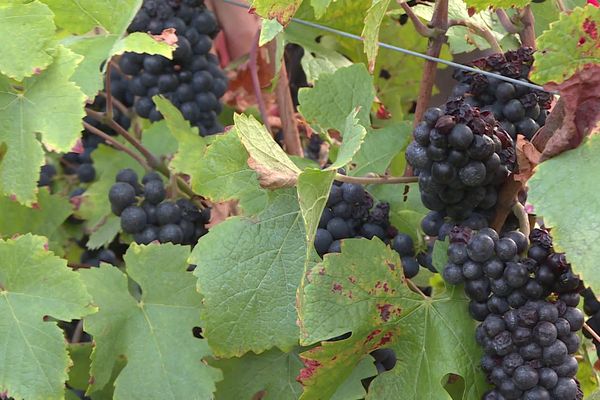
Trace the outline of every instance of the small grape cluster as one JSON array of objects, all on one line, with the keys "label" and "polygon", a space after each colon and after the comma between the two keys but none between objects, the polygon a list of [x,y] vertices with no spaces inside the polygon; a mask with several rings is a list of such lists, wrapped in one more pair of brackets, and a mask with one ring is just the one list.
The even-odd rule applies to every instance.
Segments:
[{"label": "small grape cluster", "polygon": [[[581,281],[572,271],[563,254],[554,251],[550,234],[544,229],[534,229],[530,235],[531,245],[528,249],[528,239],[518,231],[511,232],[500,238],[494,230],[487,228],[474,232],[467,228],[457,226],[451,231],[447,265],[442,274],[445,280],[451,284],[464,283],[464,291],[470,299],[469,312],[474,319],[481,322],[476,331],[477,342],[484,348],[485,354],[481,361],[482,368],[495,388],[485,395],[483,399],[546,399],[567,400],[580,399],[581,394],[575,376],[579,366],[573,355],[581,344],[577,332],[582,328],[584,320],[583,315],[577,308],[580,299]],[[527,257],[521,258],[518,254],[526,252]]]},{"label": "small grape cluster", "polygon": [[[590,317],[587,321],[588,326],[596,333],[600,333],[600,302],[591,288],[587,288],[582,292],[582,296],[584,300],[583,308],[586,315]],[[592,339],[595,346],[599,359],[600,357],[600,343],[587,331],[583,331],[584,335],[590,339]]]},{"label": "small grape cluster", "polygon": [[430,257],[423,256],[416,258],[413,240],[409,235],[399,232],[389,223],[389,204],[384,202],[375,204],[372,196],[366,191],[362,185],[358,184],[335,181],[331,188],[326,205],[321,216],[314,243],[315,249],[320,256],[329,253],[336,253],[341,251],[341,240],[349,238],[365,238],[370,239],[376,237],[389,244],[398,252],[401,258],[405,276],[411,278],[417,275],[420,263],[425,267],[434,271]]},{"label": "small grape cluster", "polygon": [[443,108],[429,108],[424,115],[424,121],[417,125],[413,133],[414,140],[407,146],[406,157],[418,179],[422,202],[428,209],[439,212],[442,217],[446,216],[456,221],[463,221],[476,211],[490,216],[497,201],[499,187],[505,180],[513,167],[516,158],[511,139],[498,125],[491,113],[480,111],[459,98],[448,102]]},{"label": "small grape cluster", "polygon": [[[82,137],[83,153],[68,152],[62,158],[63,172],[68,175],[76,174],[80,182],[85,183],[94,181],[96,173],[91,156],[92,152],[97,149],[98,145],[104,143],[104,139],[84,129]],[[129,92],[128,88],[129,84],[127,78],[117,70],[112,69],[110,77],[111,79],[111,95],[125,106],[129,108],[133,105],[133,98]],[[117,134],[113,129],[90,117],[87,116],[83,118],[85,122],[111,136],[116,136]],[[113,107],[113,119],[126,130],[130,127],[130,120],[128,116],[120,111],[118,107]],[[104,112],[106,108],[106,101],[105,97],[101,95],[97,95],[94,99],[93,103],[87,106],[89,109],[100,112]]]},{"label": "small grape cluster", "polygon": [[222,106],[219,101],[227,89],[227,79],[220,67],[218,58],[209,52],[212,46],[212,40],[219,30],[214,14],[206,8],[202,0],[146,0],[129,27],[128,32],[148,32],[159,35],[164,29],[173,28],[177,36],[177,47],[171,60],[159,55],[125,53],[121,58],[119,64],[122,72],[133,76],[129,87],[132,94],[136,96],[134,108],[137,114],[152,121],[157,121],[163,118],[151,98],[159,93],[168,98],[181,112],[185,119],[199,128],[202,136],[222,132],[223,128],[217,120],[217,115],[221,112]]},{"label": "small grape cluster", "polygon": [[53,179],[57,172],[56,168],[51,164],[46,164],[41,167],[40,172],[40,176],[38,181],[37,184],[38,187],[50,187]]},{"label": "small grape cluster", "polygon": [[[454,78],[460,82],[453,90],[452,97],[464,96],[466,101],[482,110],[491,112],[502,127],[516,141],[516,134],[521,134],[530,140],[540,127],[544,125],[552,98],[550,94],[524,86],[489,77],[474,72],[458,70],[454,74]],[[510,51],[503,54],[498,53],[475,61],[471,64],[481,69],[525,82],[531,82],[527,79],[533,62],[533,49],[526,47],[514,51]]]},{"label": "small grape cluster", "polygon": [[135,242],[142,244],[148,244],[157,240],[161,243],[188,244],[194,245],[198,239],[208,232],[205,226],[210,220],[210,208],[200,210],[194,203],[187,199],[180,199],[173,201],[166,199],[166,190],[162,180],[157,173],[151,172],[145,175],[142,180],[142,186],[138,181],[137,173],[130,169],[123,169],[116,175],[116,182],[109,191],[109,196],[112,212],[121,218],[121,227],[124,232],[134,235]]}]

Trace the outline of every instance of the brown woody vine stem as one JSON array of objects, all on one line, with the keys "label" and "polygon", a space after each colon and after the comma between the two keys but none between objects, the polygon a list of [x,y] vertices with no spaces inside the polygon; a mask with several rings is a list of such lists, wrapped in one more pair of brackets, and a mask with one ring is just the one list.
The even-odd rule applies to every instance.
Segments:
[{"label": "brown woody vine stem", "polygon": [[111,88],[111,67],[112,63],[109,61],[106,65],[105,81],[106,103],[106,115],[107,119],[112,120],[113,118],[113,98]]},{"label": "brown woody vine stem", "polygon": [[260,80],[258,74],[258,56],[259,46],[260,30],[258,30],[253,40],[249,55],[248,67],[249,69],[253,88],[259,110],[264,124],[269,132],[272,134],[271,128],[268,120],[268,116],[265,105],[260,84]]},{"label": "brown woody vine stem", "polygon": [[436,35],[434,29],[427,27],[415,13],[413,12],[411,7],[404,1],[397,1],[403,9],[411,20],[416,30],[420,35],[425,37],[432,38]]},{"label": "brown woody vine stem", "polygon": [[71,343],[76,344],[77,342],[78,344],[81,339],[83,332],[83,319],[79,320],[74,331],[71,341]]},{"label": "brown woody vine stem", "polygon": [[[117,99],[112,96],[111,97],[113,106],[117,108],[120,112],[129,117],[131,117],[131,114],[128,108],[121,102]],[[107,99],[107,93],[103,91],[100,91],[99,94],[100,95],[106,99]]]},{"label": "brown woody vine stem", "polygon": [[523,29],[519,34],[521,41],[522,45],[530,47],[534,49],[536,48],[535,22],[535,19],[532,11],[530,5],[528,5],[522,10],[521,17],[521,21],[523,25]]},{"label": "brown woody vine stem", "polygon": [[417,182],[418,178],[414,176],[392,177],[385,176],[377,177],[357,177],[344,175],[337,173],[335,179],[335,180],[343,182],[359,184],[389,184],[412,183]]},{"label": "brown woody vine stem", "polygon": [[600,336],[586,323],[584,323],[583,327],[597,342],[600,342]]},{"label": "brown woody vine stem", "polygon": [[[303,157],[303,151],[300,140],[300,137],[294,112],[294,108],[289,87],[289,79],[285,62],[282,61],[279,74],[279,78],[275,90],[275,94],[281,120],[283,133],[283,139],[286,151],[289,154]],[[273,57],[275,57],[275,51],[273,51]],[[274,41],[272,45],[276,45]]]},{"label": "brown woody vine stem", "polygon": [[501,24],[508,33],[515,34],[519,33],[520,29],[515,25],[508,15],[505,10],[501,9],[497,9],[496,14]]}]

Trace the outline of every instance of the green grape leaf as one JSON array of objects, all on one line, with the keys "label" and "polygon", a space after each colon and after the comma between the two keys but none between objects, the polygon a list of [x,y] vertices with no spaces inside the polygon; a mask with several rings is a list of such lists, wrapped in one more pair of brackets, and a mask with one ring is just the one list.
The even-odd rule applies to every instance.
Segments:
[{"label": "green grape leaf", "polygon": [[261,399],[286,400],[297,400],[303,390],[301,386],[295,379],[303,365],[296,352],[284,353],[276,349],[273,349],[260,354],[248,353],[239,358],[222,359],[209,363],[213,366],[222,370],[224,379],[217,384],[216,400],[249,400],[262,391],[266,395]]},{"label": "green grape leaf", "polygon": [[[596,134],[587,139],[576,149],[565,152],[540,164],[529,182],[528,201],[534,205],[536,214],[543,216],[545,225],[552,228],[552,234],[557,251],[565,252],[568,260],[586,283],[593,288],[600,288],[600,276],[597,272],[597,261],[600,256],[600,248],[595,245],[600,239],[600,232],[597,228],[600,224],[600,214],[597,208],[600,203],[600,193],[598,186],[597,172],[600,167],[600,135]],[[575,198],[585,199],[585,204],[564,207]],[[577,179],[572,179],[574,171],[577,171]]]},{"label": "green grape leaf", "polygon": [[[341,254],[328,254],[322,263],[315,266],[306,276],[308,283],[299,295],[299,312],[302,344],[310,344],[351,332],[350,338],[332,342],[326,342],[302,354],[305,366],[299,378],[305,386],[303,397],[308,398],[318,392],[320,398],[327,398],[333,390],[351,371],[361,358],[378,347],[393,348],[398,360],[394,370],[377,377],[371,384],[367,398],[438,399],[451,399],[444,387],[444,378],[451,372],[464,378],[467,391],[462,398],[467,399],[480,397],[486,389],[485,378],[478,367],[481,352],[476,343],[472,331],[474,324],[467,311],[468,301],[458,289],[454,292],[445,292],[434,298],[422,297],[410,291],[403,276],[399,256],[379,240],[348,239],[343,241]],[[434,363],[426,358],[430,351],[437,355]],[[428,349],[427,355],[422,351]]]},{"label": "green grape leaf", "polygon": [[142,3],[142,0],[78,0],[75,6],[72,2],[61,0],[44,0],[44,3],[48,5],[54,13],[57,26],[73,34],[85,34],[95,28],[99,28],[103,31],[109,33],[117,33],[120,35],[124,34],[127,27],[133,19]]},{"label": "green grape leaf", "polygon": [[48,150],[65,153],[74,147],[82,129],[81,120],[85,115],[83,107],[86,96],[69,79],[81,57],[60,45],[56,51],[53,63],[44,71],[38,75],[25,79],[22,85],[15,85],[9,80],[0,76],[0,143],[4,142],[8,148],[0,166],[0,185],[1,193],[14,197],[19,202],[29,206],[35,202],[40,168],[44,161],[44,154],[41,144],[36,138],[36,133],[41,133],[41,141]]},{"label": "green grape leaf", "polygon": [[239,200],[239,205],[246,214],[255,214],[263,210],[267,203],[268,192],[259,186],[256,172],[249,168],[247,163],[248,155],[237,134],[236,129],[232,129],[222,135],[218,135],[208,148],[202,157],[190,171],[196,176],[192,186],[194,192],[198,193],[214,202],[220,202],[235,199]]},{"label": "green grape leaf", "polygon": [[34,1],[26,4],[20,3],[13,3],[0,5],[0,35],[3,39],[0,43],[0,72],[18,81],[39,73],[52,63],[51,47],[54,47],[53,38],[55,28],[52,11],[44,4],[38,1]]},{"label": "green grape leaf", "polygon": [[485,10],[489,8],[509,8],[513,7],[522,8],[529,4],[532,0],[466,0],[467,7],[472,7],[476,10]]},{"label": "green grape leaf", "polygon": [[[189,247],[168,244],[143,246],[132,244],[125,255],[126,274],[106,263],[97,268],[80,271],[82,278],[100,311],[84,320],[84,329],[94,337],[95,347],[92,355],[90,392],[103,388],[109,383],[112,371],[119,359],[126,358],[128,362],[115,381],[114,399],[152,398],[171,399],[203,399],[210,398],[215,389],[215,382],[222,377],[219,371],[203,363],[202,359],[212,354],[205,340],[197,339],[192,334],[193,327],[201,325],[199,315],[201,298],[195,290],[195,279],[187,270],[188,265]],[[135,299],[128,290],[128,279],[138,283],[141,289],[141,298]]]},{"label": "green grape leaf", "polygon": [[87,389],[89,382],[89,373],[91,361],[90,359],[93,348],[91,341],[86,343],[72,343],[68,345],[69,355],[73,363],[73,367],[69,371],[69,379],[67,382],[70,387],[76,389],[85,391]]},{"label": "green grape leaf", "polygon": [[259,46],[262,46],[274,39],[277,35],[284,31],[284,27],[275,19],[263,19],[260,33],[259,42]]},{"label": "green grape leaf", "polygon": [[120,219],[117,215],[109,214],[104,222],[99,226],[94,229],[89,236],[86,246],[89,249],[98,249],[103,246],[111,243],[120,230]]},{"label": "green grape leaf", "polygon": [[172,57],[173,47],[164,42],[159,42],[153,39],[149,34],[139,32],[135,32],[125,37],[120,39],[118,34],[108,34],[93,36],[71,36],[62,41],[63,44],[78,54],[84,56],[83,60],[78,66],[71,79],[82,89],[88,98],[93,98],[100,89],[104,87],[103,76],[105,69],[101,70],[100,66],[108,59],[113,56],[121,54],[127,51],[140,53],[159,54],[168,58]]},{"label": "green grape leaf", "polygon": [[295,13],[298,8],[301,4],[303,0],[253,0],[251,4],[252,9],[261,17],[267,19],[275,19],[282,25],[286,25]]},{"label": "green grape leaf", "polygon": [[364,126],[360,125],[359,121],[356,117],[359,111],[358,108],[350,112],[350,113],[346,118],[345,125],[342,131],[343,133],[343,141],[337,152],[336,161],[326,169],[332,170],[336,170],[347,165],[351,161],[354,156],[360,149],[366,135],[367,131]]},{"label": "green grape leaf", "polygon": [[319,222],[328,197],[331,186],[337,171],[325,171],[318,169],[307,169],[301,173],[298,179],[297,190],[298,198],[305,228],[306,236],[307,250],[311,249]]},{"label": "green grape leaf", "polygon": [[198,265],[193,273],[198,279],[198,290],[204,297],[202,312],[203,320],[203,333],[216,355],[225,357],[239,356],[249,351],[257,353],[276,347],[284,351],[289,350],[298,343],[298,328],[296,324],[296,290],[300,283],[306,255],[305,234],[297,199],[293,190],[280,191],[262,213],[252,219],[241,217],[230,218],[212,228],[195,247],[190,258],[190,263]]},{"label": "green grape leaf", "polygon": [[79,275],[68,268],[66,260],[62,259],[45,249],[46,241],[43,237],[28,234],[14,239],[0,240],[0,322],[0,342],[4,343],[3,350],[0,354],[0,392],[7,393],[14,398],[59,400],[64,397],[64,384],[68,377],[69,358],[63,333],[56,323],[44,320],[48,316],[60,320],[68,321],[82,317],[96,311],[91,305],[92,300],[81,281]]},{"label": "green grape leaf", "polygon": [[600,23],[600,8],[589,5],[585,8],[577,7],[569,14],[561,14],[559,21],[550,24],[550,29],[543,33],[537,40],[538,51],[534,54],[534,62],[531,77],[533,81],[544,84],[550,82],[561,83],[587,65],[600,63],[600,53],[598,27]]},{"label": "green grape leaf", "polygon": [[352,161],[355,167],[348,173],[353,176],[363,176],[369,173],[384,174],[394,157],[404,149],[410,141],[412,136],[412,124],[408,121],[389,125],[381,129],[369,129],[369,130],[359,151],[357,152]]},{"label": "green grape leaf", "polygon": [[332,0],[311,0],[311,4],[317,19],[321,18],[330,4]]},{"label": "green grape leaf", "polygon": [[61,242],[62,236],[59,230],[61,225],[68,217],[72,211],[72,207],[68,200],[64,197],[56,195],[51,195],[48,190],[45,188],[40,190],[35,207],[30,208],[13,201],[6,197],[0,197],[0,210],[2,210],[2,218],[0,218],[0,237],[11,237],[18,234],[23,234],[30,233],[47,237],[49,241],[49,249],[57,253],[61,251]]},{"label": "green grape leaf", "polygon": [[353,64],[345,57],[339,53],[311,39],[313,31],[309,28],[305,26],[296,24],[290,24],[285,30],[284,35],[286,42],[298,44],[304,48],[304,54],[301,60],[301,64],[307,78],[307,82],[313,84],[318,78],[321,73],[333,74],[339,68],[349,66]]},{"label": "green grape leaf", "polygon": [[367,56],[369,68],[372,72],[375,66],[375,62],[379,48],[378,42],[379,40],[379,32],[383,18],[390,4],[390,0],[374,0],[365,17],[363,30],[361,35],[364,39],[364,51]]},{"label": "green grape leaf", "polygon": [[92,153],[92,157],[96,171],[96,179],[81,196],[82,201],[77,215],[81,218],[86,220],[86,229],[90,232],[94,233],[103,230],[93,239],[92,247],[98,247],[110,242],[119,231],[120,225],[115,222],[105,225],[107,221],[114,221],[114,219],[109,219],[111,212],[110,203],[108,200],[108,195],[110,188],[115,182],[115,177],[119,170],[126,168],[132,168],[141,177],[144,171],[142,167],[134,160],[126,154],[108,146],[102,144]]},{"label": "green grape leaf", "polygon": [[277,143],[263,125],[252,116],[248,116],[241,114],[236,114],[234,117],[235,128],[242,143],[249,154],[248,165],[258,173],[261,186],[272,188],[289,187],[295,185],[300,170]]},{"label": "green grape leaf", "polygon": [[332,74],[321,74],[313,88],[301,88],[298,94],[300,113],[312,124],[316,124],[324,130],[331,128],[335,129],[343,133],[346,125],[346,117],[358,107],[358,119],[363,126],[370,126],[369,117],[370,109],[375,96],[372,78],[363,64],[356,64],[351,66],[338,69]]},{"label": "green grape leaf", "polygon": [[164,117],[168,128],[178,145],[178,149],[168,166],[175,172],[189,175],[192,186],[195,185],[198,160],[202,158],[206,148],[206,140],[198,134],[198,128],[192,127],[188,121],[184,119],[180,111],[168,100],[161,96],[154,96],[153,100],[157,108]]},{"label": "green grape leaf", "polygon": [[360,400],[365,398],[367,393],[362,383],[362,380],[377,375],[377,369],[371,356],[367,356],[360,360],[359,362],[344,382],[338,387],[331,400]]}]

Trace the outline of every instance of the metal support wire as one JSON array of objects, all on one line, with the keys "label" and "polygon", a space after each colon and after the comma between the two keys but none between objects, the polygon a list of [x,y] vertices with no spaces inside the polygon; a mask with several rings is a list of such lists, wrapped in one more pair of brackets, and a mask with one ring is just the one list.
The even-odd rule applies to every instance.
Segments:
[{"label": "metal support wire", "polygon": [[[478,69],[465,65],[442,59],[417,52],[400,47],[381,42],[376,42],[380,47],[408,55],[443,64],[455,68],[476,73],[522,86],[545,92],[552,94],[559,94],[559,92],[547,90],[541,86],[528,82],[519,80],[494,73]],[[323,25],[317,23],[292,17],[290,21],[303,25],[359,41],[365,41],[361,36],[353,34]],[[221,0],[222,2],[247,9],[248,6],[233,0]]]}]

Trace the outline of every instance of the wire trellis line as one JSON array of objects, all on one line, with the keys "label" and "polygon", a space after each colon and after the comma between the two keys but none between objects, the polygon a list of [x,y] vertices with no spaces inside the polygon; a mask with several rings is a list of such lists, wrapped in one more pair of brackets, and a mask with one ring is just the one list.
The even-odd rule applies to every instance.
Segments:
[{"label": "wire trellis line", "polygon": [[[493,78],[545,92],[552,94],[560,94],[556,91],[550,91],[538,85],[528,82],[522,81],[491,72],[478,69],[462,64],[427,55],[397,46],[382,42],[377,42],[379,47],[416,57],[446,65],[455,68],[484,75]],[[348,38],[359,41],[365,41],[361,36],[313,22],[292,17],[291,21],[300,24]],[[233,0],[221,0],[222,2],[247,9],[248,6]]]}]

